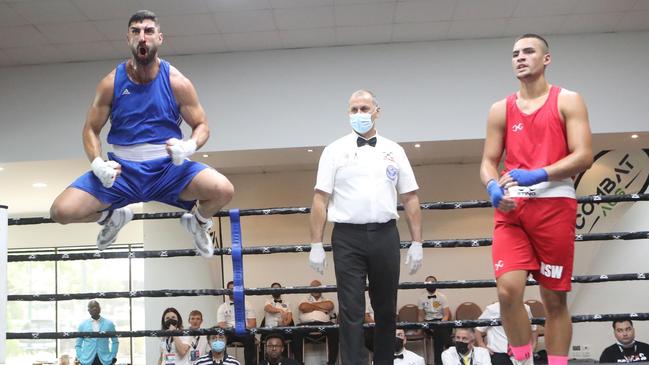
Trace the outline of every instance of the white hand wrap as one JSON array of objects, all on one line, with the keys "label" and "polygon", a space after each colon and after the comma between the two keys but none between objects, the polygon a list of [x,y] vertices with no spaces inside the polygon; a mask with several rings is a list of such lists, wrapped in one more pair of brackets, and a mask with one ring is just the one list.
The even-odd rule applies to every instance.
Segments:
[{"label": "white hand wrap", "polygon": [[197,146],[196,142],[192,139],[186,140],[185,141],[176,139],[177,138],[170,138],[167,143],[171,146],[169,148],[172,161],[174,165],[181,165],[184,161],[186,159],[194,153],[196,152]]},{"label": "white hand wrap", "polygon": [[325,252],[323,248],[323,244],[321,243],[311,243],[311,250],[309,256],[309,263],[311,268],[321,274],[324,274],[324,270],[326,266],[326,257]]},{"label": "white hand wrap", "polygon": [[409,263],[410,270],[409,274],[411,275],[415,274],[422,265],[423,259],[423,252],[422,243],[416,241],[412,241],[411,245],[407,253],[407,257],[405,263],[407,266]]},{"label": "white hand wrap", "polygon": [[116,169],[120,166],[117,162],[113,161],[105,161],[100,157],[96,157],[91,164],[91,168],[94,174],[101,182],[103,186],[107,188],[111,188],[114,184],[117,173]]}]

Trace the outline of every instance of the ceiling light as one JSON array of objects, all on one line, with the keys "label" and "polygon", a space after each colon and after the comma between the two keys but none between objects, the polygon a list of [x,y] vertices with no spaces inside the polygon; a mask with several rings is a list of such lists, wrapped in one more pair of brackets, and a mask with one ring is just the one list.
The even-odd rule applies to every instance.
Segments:
[{"label": "ceiling light", "polygon": [[0,167],[0,171],[3,171],[5,169],[2,167]]},{"label": "ceiling light", "polygon": [[312,152],[315,150],[311,149],[307,149],[307,152],[311,153]]},{"label": "ceiling light", "polygon": [[209,157],[209,155],[207,154],[203,154],[202,157],[205,158]]},{"label": "ceiling light", "polygon": [[47,184],[42,182],[37,182],[32,184],[32,186],[35,188],[43,188],[47,187]]},{"label": "ceiling light", "polygon": [[422,146],[418,143],[417,143],[415,144],[414,145],[415,148],[419,148]]},{"label": "ceiling light", "polygon": [[631,137],[632,139],[636,139],[639,138],[638,134],[632,134]]}]

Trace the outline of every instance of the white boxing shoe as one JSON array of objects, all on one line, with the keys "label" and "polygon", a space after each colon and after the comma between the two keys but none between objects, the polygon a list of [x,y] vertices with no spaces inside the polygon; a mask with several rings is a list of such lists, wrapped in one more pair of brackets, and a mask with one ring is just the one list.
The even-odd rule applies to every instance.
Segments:
[{"label": "white boxing shoe", "polygon": [[133,211],[127,207],[122,207],[112,211],[106,221],[101,225],[103,226],[97,237],[97,246],[100,251],[107,248],[116,241],[117,235],[123,226],[132,220],[133,216]]},{"label": "white boxing shoe", "polygon": [[200,223],[193,213],[186,213],[181,216],[180,224],[187,229],[192,235],[195,247],[201,256],[208,258],[213,256],[214,252],[214,247],[209,232],[213,224],[211,219],[204,223]]}]

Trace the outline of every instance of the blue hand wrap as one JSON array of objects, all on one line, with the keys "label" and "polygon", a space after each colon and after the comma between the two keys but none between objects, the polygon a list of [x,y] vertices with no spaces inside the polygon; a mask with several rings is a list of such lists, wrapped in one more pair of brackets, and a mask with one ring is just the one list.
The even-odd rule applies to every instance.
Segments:
[{"label": "blue hand wrap", "polygon": [[492,205],[496,208],[498,208],[500,202],[503,198],[504,194],[504,191],[496,181],[492,179],[488,182],[487,187],[487,191],[489,195]]},{"label": "blue hand wrap", "polygon": [[542,168],[538,169],[532,170],[517,169],[511,170],[509,173],[513,180],[517,182],[519,186],[529,186],[544,182],[548,180],[548,175],[546,171]]}]

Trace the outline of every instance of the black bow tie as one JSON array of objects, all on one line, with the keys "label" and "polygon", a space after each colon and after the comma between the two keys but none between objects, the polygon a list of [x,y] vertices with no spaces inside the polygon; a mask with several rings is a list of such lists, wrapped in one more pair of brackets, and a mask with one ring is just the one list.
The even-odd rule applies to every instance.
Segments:
[{"label": "black bow tie", "polygon": [[428,299],[436,298],[436,295],[428,295]]},{"label": "black bow tie", "polygon": [[277,303],[282,303],[282,300],[280,299],[274,299],[274,302]]},{"label": "black bow tie", "polygon": [[368,145],[372,147],[375,147],[377,142],[377,138],[375,137],[373,137],[368,140],[365,139],[359,136],[357,139],[357,147],[361,147],[367,144]]},{"label": "black bow tie", "polygon": [[230,305],[233,306],[234,306],[235,303],[234,302],[230,302]]},{"label": "black bow tie", "polygon": [[398,359],[404,359],[404,357],[403,353],[402,353],[398,355],[394,355],[394,359],[400,358]]}]

